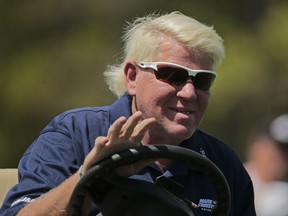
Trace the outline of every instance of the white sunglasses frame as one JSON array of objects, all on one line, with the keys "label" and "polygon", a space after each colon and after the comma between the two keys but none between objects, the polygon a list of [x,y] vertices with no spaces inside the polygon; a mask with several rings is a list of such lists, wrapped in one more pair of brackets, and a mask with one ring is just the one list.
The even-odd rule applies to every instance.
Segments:
[{"label": "white sunglasses frame", "polygon": [[181,68],[187,71],[189,76],[193,76],[194,77],[199,73],[209,73],[214,75],[216,80],[217,74],[217,73],[211,70],[197,70],[191,69],[181,65],[169,62],[141,62],[137,65],[143,69],[145,69],[150,68],[156,70],[154,71],[158,71],[158,65],[163,65],[172,66],[176,67]]}]

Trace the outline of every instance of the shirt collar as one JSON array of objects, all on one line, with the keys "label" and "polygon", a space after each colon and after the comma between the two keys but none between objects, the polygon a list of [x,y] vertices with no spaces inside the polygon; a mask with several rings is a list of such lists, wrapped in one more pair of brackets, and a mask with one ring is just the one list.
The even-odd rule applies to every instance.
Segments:
[{"label": "shirt collar", "polygon": [[110,125],[112,125],[119,117],[123,116],[127,118],[128,118],[132,115],[131,108],[131,101],[130,97],[127,92],[126,92],[117,100],[111,105],[110,110]]}]

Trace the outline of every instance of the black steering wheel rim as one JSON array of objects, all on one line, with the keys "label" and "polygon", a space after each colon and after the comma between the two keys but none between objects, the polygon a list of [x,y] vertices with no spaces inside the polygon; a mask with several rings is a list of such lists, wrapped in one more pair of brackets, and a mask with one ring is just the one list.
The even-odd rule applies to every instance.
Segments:
[{"label": "black steering wheel rim", "polygon": [[211,179],[215,187],[217,193],[218,199],[217,207],[214,213],[217,216],[228,215],[230,208],[231,199],[230,196],[230,190],[225,177],[218,167],[211,161],[202,155],[192,150],[178,146],[157,144],[158,145],[145,145],[138,147],[129,149],[113,154],[110,156],[94,165],[80,180],[76,186],[72,194],[69,205],[69,215],[72,216],[81,215],[82,204],[92,185],[98,180],[102,181],[114,175],[113,170],[121,166],[132,164],[141,160],[148,159],[158,159],[162,158],[175,160],[185,162],[192,165],[196,169],[200,171]]}]

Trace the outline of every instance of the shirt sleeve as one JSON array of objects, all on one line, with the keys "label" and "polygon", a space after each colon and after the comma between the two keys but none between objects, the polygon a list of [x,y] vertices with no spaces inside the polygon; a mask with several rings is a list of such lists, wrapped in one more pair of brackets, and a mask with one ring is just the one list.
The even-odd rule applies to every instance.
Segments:
[{"label": "shirt sleeve", "polygon": [[[54,118],[44,129],[36,140],[28,148],[22,157],[18,165],[19,179],[19,183],[12,188],[7,194],[0,211],[0,216],[11,216],[16,215],[21,208],[43,194],[56,187],[69,177],[76,172],[83,163],[85,157],[93,148],[96,136],[106,136],[110,125],[110,105],[103,107],[86,107],[67,111]],[[118,116],[128,116],[130,112],[128,100],[124,96],[125,102],[122,98],[115,106],[115,114],[114,118],[118,118]],[[121,107],[126,104],[121,113],[117,107]]]},{"label": "shirt sleeve", "polygon": [[12,188],[8,193],[1,208],[0,213],[1,216],[7,215],[11,216],[16,214],[24,205],[31,202],[36,198],[57,186],[67,178],[77,171],[79,166],[76,159],[74,146],[71,137],[62,131],[56,130],[50,130],[42,133],[38,138],[26,151],[21,159],[18,167],[19,177],[19,183]]}]

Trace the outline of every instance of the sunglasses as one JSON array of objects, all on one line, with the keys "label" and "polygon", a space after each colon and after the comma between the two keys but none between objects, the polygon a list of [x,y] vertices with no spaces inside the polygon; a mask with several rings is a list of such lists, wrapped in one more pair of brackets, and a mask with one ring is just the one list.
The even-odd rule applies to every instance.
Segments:
[{"label": "sunglasses", "polygon": [[176,64],[168,62],[141,62],[137,65],[141,68],[144,69],[150,68],[154,70],[154,73],[157,79],[167,83],[174,86],[179,86],[185,84],[190,77],[192,81],[195,89],[204,90],[209,90],[213,83],[216,77],[216,73],[214,71],[206,70],[193,70],[183,66]]}]

